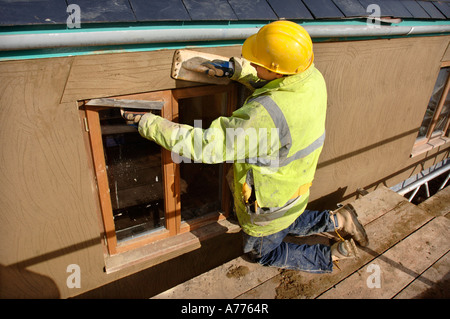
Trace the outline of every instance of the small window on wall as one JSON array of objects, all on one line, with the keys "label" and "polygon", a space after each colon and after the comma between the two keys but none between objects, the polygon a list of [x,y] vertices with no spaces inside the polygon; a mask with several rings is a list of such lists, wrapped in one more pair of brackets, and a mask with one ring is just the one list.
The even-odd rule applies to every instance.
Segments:
[{"label": "small window on wall", "polygon": [[450,141],[448,137],[448,130],[450,122],[450,95],[448,94],[450,86],[450,66],[446,63],[442,65],[439,73],[431,96],[421,125],[419,131],[411,156],[414,156],[430,150]]},{"label": "small window on wall", "polygon": [[[226,163],[217,164],[187,163],[174,164],[171,153],[153,142],[141,137],[136,128],[126,124],[120,115],[120,108],[85,102],[83,106],[86,118],[86,129],[89,139],[99,198],[99,202],[108,252],[112,255],[142,246],[148,243],[167,238],[202,227],[226,218],[230,212],[231,198],[225,176],[230,166]],[[140,94],[131,96],[116,97],[113,102],[119,105],[127,100],[159,101],[163,106],[159,115],[172,121],[207,128],[216,117],[230,115],[236,104],[236,92],[234,84],[227,86],[208,86]]]}]

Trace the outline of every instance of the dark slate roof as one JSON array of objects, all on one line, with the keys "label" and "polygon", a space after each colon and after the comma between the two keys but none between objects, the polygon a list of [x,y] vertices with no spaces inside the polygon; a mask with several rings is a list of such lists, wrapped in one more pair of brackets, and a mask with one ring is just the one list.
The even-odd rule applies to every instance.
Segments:
[{"label": "dark slate roof", "polygon": [[373,12],[367,12],[368,4],[378,4],[381,9],[381,16],[387,16],[397,18],[422,19],[450,19],[450,0],[431,1],[427,0],[264,0],[113,0],[0,0],[0,25],[28,25],[51,24],[65,24],[69,15],[66,11],[69,4],[78,4],[81,9],[81,23],[119,22],[123,23],[173,21],[271,21],[280,19],[303,20],[342,19],[360,17],[366,17]]}]

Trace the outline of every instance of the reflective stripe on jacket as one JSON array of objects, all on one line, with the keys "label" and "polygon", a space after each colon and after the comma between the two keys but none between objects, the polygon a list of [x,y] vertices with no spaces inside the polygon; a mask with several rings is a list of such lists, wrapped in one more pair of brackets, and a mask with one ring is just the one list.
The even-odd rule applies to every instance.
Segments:
[{"label": "reflective stripe on jacket", "polygon": [[[156,116],[141,120],[139,126],[139,131],[141,135],[180,155],[205,163],[234,162],[234,199],[237,217],[243,230],[251,236],[266,236],[277,232],[289,226],[304,210],[308,201],[309,191],[298,198],[291,198],[301,186],[312,182],[325,136],[325,121],[327,97],[325,82],[320,72],[312,65],[309,69],[302,73],[277,79],[266,83],[258,80],[252,67],[245,60],[234,58],[236,71],[232,79],[237,80],[253,90],[252,94],[241,108],[237,109],[230,117],[220,117],[213,121],[208,129],[204,129],[171,122]],[[242,193],[242,185],[250,181],[258,205],[261,209],[253,213],[245,205]]]}]

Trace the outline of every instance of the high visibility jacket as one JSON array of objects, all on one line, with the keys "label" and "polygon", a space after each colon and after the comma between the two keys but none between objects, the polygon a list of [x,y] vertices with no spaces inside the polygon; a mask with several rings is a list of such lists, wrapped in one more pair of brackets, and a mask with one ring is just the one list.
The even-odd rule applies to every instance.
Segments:
[{"label": "high visibility jacket", "polygon": [[[268,82],[259,81],[248,61],[235,57],[235,72],[232,79],[241,82],[253,91],[242,107],[238,109],[229,117],[220,117],[213,121],[208,129],[204,129],[171,122],[160,117],[151,115],[143,117],[139,124],[139,131],[141,135],[180,155],[205,163],[233,162],[234,174],[234,201],[236,213],[243,231],[252,236],[266,236],[280,231],[289,226],[305,210],[309,196],[309,186],[313,180],[317,164],[324,142],[327,95],[325,82],[321,74],[313,65],[302,73],[284,77]],[[246,205],[242,191],[244,185],[249,186],[253,194],[254,200],[250,205]]]}]

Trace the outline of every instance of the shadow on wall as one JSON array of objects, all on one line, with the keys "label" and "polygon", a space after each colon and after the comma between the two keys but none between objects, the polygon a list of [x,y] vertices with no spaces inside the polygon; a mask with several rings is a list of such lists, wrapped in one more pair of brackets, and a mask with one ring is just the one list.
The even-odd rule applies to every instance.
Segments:
[{"label": "shadow on wall", "polygon": [[0,264],[0,298],[21,299],[39,299],[60,298],[61,295],[55,282],[49,277],[27,270],[27,267],[48,261],[52,259],[90,247],[101,243],[100,238],[94,238],[76,244],[33,257],[7,266]]},{"label": "shadow on wall", "polygon": [[[194,250],[190,252],[145,269],[102,286],[73,297],[75,299],[135,299],[150,298],[181,283],[193,278],[243,254],[242,249],[242,239],[241,232],[236,233],[226,233],[202,242],[201,248]],[[185,297],[189,299],[189,291]]]},{"label": "shadow on wall", "polygon": [[41,299],[58,298],[60,297],[60,293],[54,281],[50,278],[16,266],[8,266],[0,265],[0,298],[4,299],[8,298],[15,299]]},{"label": "shadow on wall", "polygon": [[347,189],[347,187],[340,187],[335,191],[327,195],[317,199],[309,203],[308,204],[307,209],[310,210],[323,210],[328,209],[332,210],[337,208],[336,204],[341,202],[344,198],[344,194],[346,193]]},{"label": "shadow on wall", "polygon": [[[180,283],[218,266],[243,254],[241,233],[236,233],[227,233],[202,241],[201,248],[140,271],[136,273],[114,281],[72,297],[73,298],[149,298]],[[53,259],[99,243],[100,239],[96,238],[38,256],[7,266],[0,264],[0,299],[61,299],[61,292],[52,278],[30,271],[27,267]]]}]

